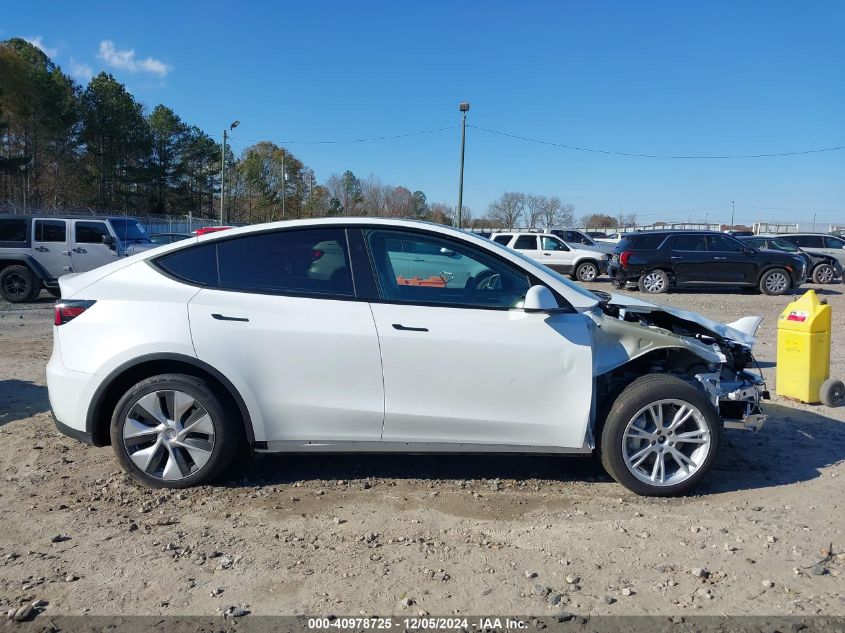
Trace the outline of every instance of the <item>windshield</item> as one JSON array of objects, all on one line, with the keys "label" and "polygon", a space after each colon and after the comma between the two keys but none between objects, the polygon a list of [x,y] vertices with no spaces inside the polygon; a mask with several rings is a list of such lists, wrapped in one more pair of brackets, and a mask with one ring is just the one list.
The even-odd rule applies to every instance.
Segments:
[{"label": "windshield", "polygon": [[796,253],[801,251],[800,249],[791,243],[784,240],[770,240],[771,244],[778,249],[783,251]]},{"label": "windshield", "polygon": [[148,244],[152,242],[142,226],[137,220],[130,218],[110,218],[110,222],[117,236],[123,243]]}]

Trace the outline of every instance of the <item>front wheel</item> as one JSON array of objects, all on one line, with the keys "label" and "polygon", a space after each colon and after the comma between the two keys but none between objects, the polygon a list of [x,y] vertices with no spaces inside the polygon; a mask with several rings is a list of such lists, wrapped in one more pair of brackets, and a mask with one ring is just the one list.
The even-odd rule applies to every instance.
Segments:
[{"label": "front wheel", "polygon": [[832,283],[835,277],[835,273],[834,269],[831,265],[822,263],[814,268],[812,274],[812,279],[815,284],[828,284]]},{"label": "front wheel", "polygon": [[761,292],[768,295],[777,296],[785,294],[791,286],[791,281],[787,272],[782,269],[773,269],[768,271],[761,277],[759,285]]},{"label": "front wheel", "polygon": [[600,439],[599,455],[604,468],[616,481],[637,494],[652,496],[669,496],[683,493],[697,484],[711,468],[716,458],[720,442],[721,420],[703,392],[691,384],[676,377],[662,374],[654,374],[639,378],[626,387],[613,403],[605,420]]},{"label": "front wheel", "polygon": [[593,281],[598,277],[599,273],[597,265],[592,262],[583,262],[576,267],[575,276],[580,282],[589,282]]},{"label": "front wheel", "polygon": [[112,446],[123,468],[138,482],[154,488],[184,488],[208,482],[222,472],[232,461],[243,441],[240,418],[217,397],[206,382],[196,377],[180,374],[165,374],[145,379],[130,388],[118,402],[111,423],[111,438]]},{"label": "front wheel", "polygon": [[34,273],[26,266],[22,265],[11,265],[4,268],[0,274],[0,294],[3,298],[11,303],[20,303],[32,301],[36,299],[40,293],[41,283]]}]

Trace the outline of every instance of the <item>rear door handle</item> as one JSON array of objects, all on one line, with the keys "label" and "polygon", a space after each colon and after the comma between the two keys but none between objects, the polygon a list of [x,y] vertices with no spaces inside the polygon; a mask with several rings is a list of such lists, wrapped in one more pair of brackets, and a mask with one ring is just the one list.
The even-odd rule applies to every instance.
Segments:
[{"label": "rear door handle", "polygon": [[676,259],[683,259],[683,256],[671,256],[671,259],[675,260]]},{"label": "rear door handle", "polygon": [[401,324],[395,323],[391,325],[395,330],[405,331],[428,332],[428,328],[412,327],[405,326]]},{"label": "rear door handle", "polygon": [[228,316],[217,313],[212,313],[211,316],[216,320],[223,321],[227,321],[248,322],[249,318],[241,317]]},{"label": "rear door handle", "polygon": [[87,250],[83,248],[79,247],[75,247],[77,248],[72,249],[73,252],[79,254],[83,254],[87,253]]},{"label": "rear door handle", "polygon": [[717,256],[713,258],[716,260],[725,260],[728,258],[726,257],[721,257]]},{"label": "rear door handle", "polygon": [[551,256],[551,253],[548,253],[544,252],[543,255],[546,256]]}]

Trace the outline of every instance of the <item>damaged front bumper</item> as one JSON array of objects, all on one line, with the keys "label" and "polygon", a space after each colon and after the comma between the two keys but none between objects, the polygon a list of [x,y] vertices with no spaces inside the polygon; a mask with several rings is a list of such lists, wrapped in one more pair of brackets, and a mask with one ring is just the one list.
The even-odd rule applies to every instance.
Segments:
[{"label": "damaged front bumper", "polygon": [[700,382],[710,397],[724,423],[724,427],[729,429],[758,430],[762,427],[768,417],[760,409],[760,400],[769,399],[769,393],[766,389],[762,377],[743,370],[731,376],[725,376],[724,373],[699,374],[695,376]]}]

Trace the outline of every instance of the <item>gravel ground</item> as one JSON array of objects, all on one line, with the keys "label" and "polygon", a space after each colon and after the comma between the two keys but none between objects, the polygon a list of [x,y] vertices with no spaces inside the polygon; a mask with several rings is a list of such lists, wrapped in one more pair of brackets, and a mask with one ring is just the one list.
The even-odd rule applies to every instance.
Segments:
[{"label": "gravel ground", "polygon": [[[728,430],[718,466],[694,496],[667,500],[638,498],[608,478],[592,459],[530,456],[271,456],[242,461],[217,485],[178,492],[154,491],[136,486],[119,470],[109,448],[88,448],[57,433],[51,423],[43,370],[52,346],[50,300],[46,296],[39,303],[18,307],[0,303],[0,473],[6,485],[0,488],[0,608],[3,612],[35,599],[46,614],[214,615],[234,606],[257,614],[432,614],[511,613],[551,615],[563,610],[580,614],[749,614],[844,615],[845,523],[842,466],[845,455],[845,410],[798,404],[775,397],[766,408],[771,418],[759,434]],[[741,293],[672,293],[656,299],[727,322],[752,313],[764,316],[757,356],[773,386],[777,316],[789,299]],[[845,378],[845,301],[842,284],[819,289],[834,308],[832,375]]]}]

